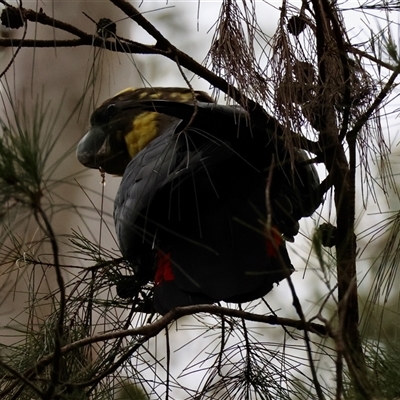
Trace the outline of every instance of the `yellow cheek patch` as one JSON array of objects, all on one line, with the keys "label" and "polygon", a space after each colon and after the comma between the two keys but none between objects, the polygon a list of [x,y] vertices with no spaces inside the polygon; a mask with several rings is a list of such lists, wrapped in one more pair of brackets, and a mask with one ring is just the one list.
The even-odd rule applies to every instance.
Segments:
[{"label": "yellow cheek patch", "polygon": [[143,112],[143,113],[135,117],[132,124],[132,129],[129,133],[125,135],[125,140],[129,155],[132,158],[140,151],[151,141],[157,136],[158,132],[158,113],[154,112]]}]

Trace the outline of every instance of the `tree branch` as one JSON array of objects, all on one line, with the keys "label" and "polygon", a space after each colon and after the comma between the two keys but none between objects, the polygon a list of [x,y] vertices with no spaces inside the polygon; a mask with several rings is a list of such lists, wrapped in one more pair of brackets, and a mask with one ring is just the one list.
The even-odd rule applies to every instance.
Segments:
[{"label": "tree branch", "polygon": [[[275,316],[256,314],[239,310],[210,305],[197,305],[195,306],[181,307],[173,310],[153,323],[138,328],[116,331],[84,338],[64,346],[60,349],[59,354],[63,355],[91,344],[131,336],[139,336],[139,341],[143,344],[153,337],[159,334],[166,326],[184,316],[195,314],[202,312],[217,316],[229,316],[246,320],[274,325],[291,327],[300,330],[306,330],[324,336],[328,333],[324,326],[319,324],[286,318],[280,318]],[[38,374],[42,373],[43,369],[51,363],[55,357],[55,353],[51,353],[46,356],[41,358],[33,367],[25,371],[22,375],[27,379],[31,379]],[[3,398],[13,390],[20,382],[16,380],[0,393],[0,398]]]},{"label": "tree branch", "polygon": [[[149,33],[156,41],[156,45],[147,45],[119,37],[116,41],[89,34],[69,24],[50,17],[43,13],[21,8],[21,11],[28,20],[54,27],[79,37],[79,39],[64,40],[8,39],[0,39],[0,47],[9,47],[16,46],[36,48],[59,47],[74,47],[87,45],[106,49],[111,51],[134,54],[154,54],[163,56],[188,69],[208,82],[214,87],[225,93],[248,111],[252,120],[261,125],[265,125],[266,130],[273,132],[279,137],[283,137],[283,129],[279,122],[265,111],[259,104],[241,94],[238,89],[232,86],[224,79],[220,77],[171,44],[166,38],[129,3],[123,0],[110,0],[130,18]],[[321,154],[321,150],[317,143],[301,135],[292,131],[290,133],[295,139],[299,147],[317,155]]]}]

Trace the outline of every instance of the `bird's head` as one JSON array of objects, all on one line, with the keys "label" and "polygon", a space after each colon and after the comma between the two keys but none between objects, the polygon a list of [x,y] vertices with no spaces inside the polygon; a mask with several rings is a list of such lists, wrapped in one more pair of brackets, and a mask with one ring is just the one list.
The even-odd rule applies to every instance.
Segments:
[{"label": "bird's head", "polygon": [[[150,111],[149,104],[153,101],[164,100],[180,103],[193,104],[197,101],[206,102],[215,102],[208,94],[200,91],[192,91],[187,88],[154,88],[131,89],[126,89],[107,100],[94,111],[90,119],[90,129],[77,145],[77,158],[85,166],[89,168],[102,168],[105,172],[115,175],[122,176],[126,167],[132,158],[146,146],[149,142],[162,133],[164,126],[177,118],[155,111]],[[146,109],[142,106],[146,102]]]}]

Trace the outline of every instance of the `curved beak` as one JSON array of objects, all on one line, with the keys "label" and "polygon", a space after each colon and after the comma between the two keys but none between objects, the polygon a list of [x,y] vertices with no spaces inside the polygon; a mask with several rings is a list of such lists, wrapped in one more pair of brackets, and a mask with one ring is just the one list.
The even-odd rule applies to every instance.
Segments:
[{"label": "curved beak", "polygon": [[79,162],[86,167],[91,168],[97,168],[101,167],[103,163],[107,160],[109,160],[112,154],[109,144],[109,135],[104,132],[101,128],[96,127],[92,127],[80,141],[77,147],[76,154]]},{"label": "curved beak", "polygon": [[100,167],[107,173],[119,176],[123,175],[126,167],[130,160],[129,154],[122,148],[119,150],[111,147],[110,136],[102,129],[98,127],[92,127],[80,141],[77,146],[76,154],[78,161],[86,167],[96,169]]}]

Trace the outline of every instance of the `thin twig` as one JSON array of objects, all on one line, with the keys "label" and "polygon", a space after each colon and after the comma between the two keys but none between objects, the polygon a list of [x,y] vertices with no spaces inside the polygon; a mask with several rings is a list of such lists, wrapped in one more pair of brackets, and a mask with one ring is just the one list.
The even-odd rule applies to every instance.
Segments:
[{"label": "thin twig", "polygon": [[291,279],[290,274],[286,278],[293,297],[293,305],[302,322],[303,322],[305,327],[304,332],[304,339],[306,346],[309,363],[314,385],[318,396],[319,400],[324,400],[325,398],[324,394],[323,394],[321,386],[319,382],[314,363],[312,356],[312,352],[310,339],[308,333],[307,325],[303,311],[298,297],[295,288]]},{"label": "thin twig", "polygon": [[364,51],[360,50],[357,48],[347,43],[346,47],[346,51],[360,56],[368,59],[376,64],[394,72],[397,67],[396,65],[393,65],[383,61],[375,57]]},{"label": "thin twig", "polygon": [[26,36],[27,32],[27,24],[25,19],[24,22],[24,30],[20,44],[18,45],[16,50],[13,54],[11,59],[7,65],[0,74],[0,79],[2,78],[13,64],[15,61],[18,54],[22,48],[23,47],[22,44]]},{"label": "thin twig", "polygon": [[74,382],[73,385],[75,387],[86,387],[91,386],[91,388],[87,391],[86,395],[89,397],[92,391],[96,389],[97,385],[105,378],[112,375],[115,371],[119,369],[125,362],[129,360],[132,356],[145,342],[140,341],[131,347],[116,361],[108,368],[107,368],[94,378],[89,381],[86,381],[78,383]]},{"label": "thin twig", "polygon": [[388,94],[392,91],[394,87],[394,83],[396,79],[400,73],[400,64],[397,65],[389,79],[370,107],[363,113],[355,124],[352,130],[347,133],[347,137],[356,136],[362,128],[368,121],[372,114],[381,104]]},{"label": "thin twig", "polygon": [[[57,240],[54,231],[46,214],[39,205],[35,208],[35,212],[34,214],[37,222],[44,232],[49,238],[52,249],[57,283],[60,295],[58,314],[59,314],[57,323],[54,332],[54,348],[53,367],[51,375],[51,382],[45,395],[45,398],[51,399],[54,393],[56,386],[58,385],[60,373],[61,352],[64,324],[64,318],[66,303],[66,297],[64,280],[63,278],[59,261],[59,252]],[[41,223],[40,218],[44,221],[44,228]]]},{"label": "thin twig", "polygon": [[170,342],[169,331],[168,327],[165,327],[165,331],[166,335],[165,334],[166,346],[166,357],[167,355],[166,362],[166,370],[167,374],[166,381],[166,400],[169,400],[170,382],[170,373],[171,363],[170,365],[171,359],[171,355]]},{"label": "thin twig", "polygon": [[[44,393],[40,391],[40,390],[37,386],[33,384],[31,380],[28,379],[10,366],[2,361],[0,360],[0,366],[5,369],[14,376],[20,381],[22,382],[37,394],[40,398],[44,399]],[[20,392],[15,395],[20,395]]]}]

